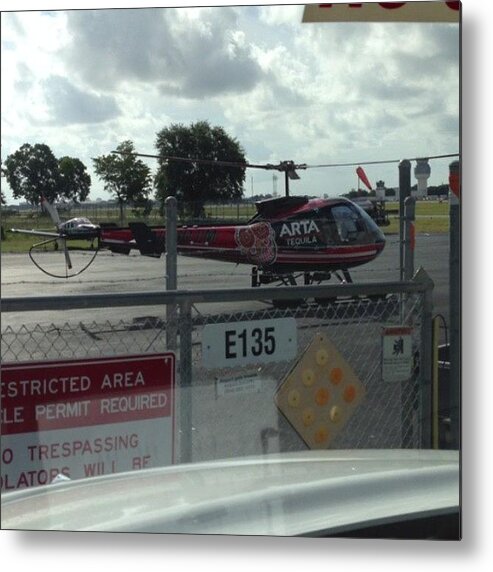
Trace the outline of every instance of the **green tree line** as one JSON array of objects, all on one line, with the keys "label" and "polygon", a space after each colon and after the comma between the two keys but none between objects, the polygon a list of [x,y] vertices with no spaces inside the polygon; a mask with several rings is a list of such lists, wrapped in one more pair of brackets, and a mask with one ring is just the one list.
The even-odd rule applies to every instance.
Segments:
[{"label": "green tree line", "polygon": [[[122,220],[125,205],[130,205],[146,213],[151,209],[153,191],[160,204],[160,211],[164,212],[164,202],[168,196],[176,196],[181,212],[195,216],[202,214],[205,202],[233,200],[242,198],[245,173],[244,167],[219,166],[194,162],[193,159],[233,162],[241,164],[246,162],[243,147],[221,127],[212,127],[206,120],[189,125],[173,124],[157,132],[155,144],[157,158],[155,175],[151,174],[151,168],[138,156],[133,141],[125,140],[116,146],[117,153],[111,152],[93,159],[93,167],[97,177],[103,182],[104,188],[119,204]],[[90,196],[91,180],[86,167],[80,159],[67,156],[57,158],[48,145],[24,143],[18,150],[7,156],[2,166],[2,175],[10,186],[14,198],[24,200],[33,205],[39,205],[42,194],[49,202],[70,201],[77,203],[84,201]],[[179,161],[172,158],[190,159],[190,161]],[[5,196],[2,191],[1,200],[5,204]]]}]

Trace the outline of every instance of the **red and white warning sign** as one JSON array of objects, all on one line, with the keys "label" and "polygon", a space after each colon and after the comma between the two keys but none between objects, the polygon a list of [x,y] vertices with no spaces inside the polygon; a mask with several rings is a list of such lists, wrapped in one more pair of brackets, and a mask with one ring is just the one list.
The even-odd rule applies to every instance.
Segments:
[{"label": "red and white warning sign", "polygon": [[173,353],[163,354],[17,364],[2,364],[1,381],[1,492],[48,484],[59,474],[75,479],[144,468],[173,464],[175,357]]}]

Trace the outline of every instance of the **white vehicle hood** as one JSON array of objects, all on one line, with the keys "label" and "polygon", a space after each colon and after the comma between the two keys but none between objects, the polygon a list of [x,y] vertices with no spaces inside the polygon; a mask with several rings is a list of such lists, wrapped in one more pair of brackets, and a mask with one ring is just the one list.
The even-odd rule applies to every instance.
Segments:
[{"label": "white vehicle hood", "polygon": [[451,513],[459,508],[459,453],[454,451],[379,450],[311,451],[178,465],[67,482],[2,494],[1,529],[188,533],[292,536],[349,531],[362,525],[391,523],[404,517],[414,518]]}]

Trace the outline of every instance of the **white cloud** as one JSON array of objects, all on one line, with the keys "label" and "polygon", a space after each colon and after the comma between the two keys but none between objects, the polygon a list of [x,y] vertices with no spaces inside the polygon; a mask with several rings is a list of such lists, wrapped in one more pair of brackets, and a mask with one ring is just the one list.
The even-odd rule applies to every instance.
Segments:
[{"label": "white cloud", "polygon": [[[418,24],[301,24],[300,6],[237,7],[140,10],[89,10],[8,14],[2,21],[2,153],[4,157],[25,142],[45,142],[58,155],[78,156],[91,168],[90,157],[109,152],[125,139],[133,140],[137,149],[152,153],[157,131],[170,124],[207,120],[223,127],[243,144],[252,163],[290,159],[311,164],[400,158],[458,151],[459,76],[458,26]],[[295,194],[339,194],[354,185],[354,174],[348,170],[303,173],[302,180],[292,184]],[[396,185],[396,167],[373,168],[368,175]],[[272,177],[253,171],[248,175],[264,183],[256,192],[272,192]],[[441,183],[447,177],[432,165],[431,185]],[[93,176],[94,190],[98,179]]]},{"label": "white cloud", "polygon": [[68,80],[64,77],[52,75],[42,82],[45,97],[51,116],[51,122],[58,126],[70,125],[84,123],[101,123],[117,117],[120,113],[117,105],[113,97],[86,92],[76,87]]},{"label": "white cloud", "polygon": [[197,99],[227,92],[246,92],[262,79],[261,69],[250,53],[250,48],[237,28],[237,12],[232,8],[189,10],[175,9],[149,9],[106,11],[76,11],[68,14],[68,28],[74,40],[63,55],[70,66],[89,86],[115,92],[124,84],[135,82],[145,84],[152,89],[158,87],[161,93]]}]

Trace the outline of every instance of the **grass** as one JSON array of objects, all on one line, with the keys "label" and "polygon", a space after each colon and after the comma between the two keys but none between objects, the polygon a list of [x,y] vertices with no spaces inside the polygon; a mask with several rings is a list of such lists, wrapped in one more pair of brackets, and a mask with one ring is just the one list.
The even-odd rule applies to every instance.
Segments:
[{"label": "grass", "polygon": [[[429,216],[424,218],[417,218],[415,222],[415,227],[416,233],[421,233],[436,234],[449,232],[449,220],[447,217],[439,218]],[[389,217],[390,225],[386,227],[382,227],[383,232],[386,234],[394,234],[399,233],[399,221],[398,217],[391,216]]]},{"label": "grass", "polygon": [[[16,234],[6,231],[6,239],[1,241],[1,253],[27,253],[33,245],[47,240],[47,238]],[[69,246],[69,250],[74,249],[80,250],[81,249],[88,249],[89,243],[88,241],[70,241]],[[44,246],[35,250],[39,251],[53,251],[55,248],[53,241]]]},{"label": "grass", "polygon": [[[439,203],[435,201],[418,201],[416,204],[416,218],[415,225],[417,233],[444,233],[449,232],[449,206],[447,202]],[[384,233],[399,233],[399,219],[398,215],[389,215],[390,226],[383,227]],[[399,204],[391,202],[387,204],[387,209],[392,210],[399,209]]]},{"label": "grass", "polygon": [[1,253],[11,253],[28,252],[30,247],[38,240],[33,237],[25,235],[21,235],[10,233],[7,229],[6,234],[6,239],[1,241]]},{"label": "grass", "polygon": [[[5,231],[5,239],[1,243],[1,251],[5,253],[20,253],[27,252],[34,243],[41,242],[44,238],[10,233],[10,228],[40,229],[53,230],[53,225],[49,217],[41,214],[27,214],[23,213],[10,216],[2,216],[2,226]],[[448,217],[449,209],[448,203],[440,203],[433,201],[418,201],[416,205],[416,233],[444,233],[449,231],[449,221]],[[238,205],[219,205],[206,207],[206,214],[209,220],[222,219],[237,220],[243,222],[249,219],[255,212],[255,206],[247,203]],[[119,225],[119,214],[117,209],[105,209],[100,212],[101,217],[85,212],[77,213],[72,211],[69,216],[87,216],[94,222],[113,222]],[[389,215],[390,225],[381,229],[387,234],[399,233],[399,220],[397,215]],[[163,224],[164,220],[157,216],[146,220],[150,224]],[[140,220],[129,210],[127,216],[127,222],[134,220]],[[399,209],[398,203],[388,203],[387,209]],[[53,249],[53,245],[47,245],[47,250]],[[75,245],[72,241],[71,246]]]}]

